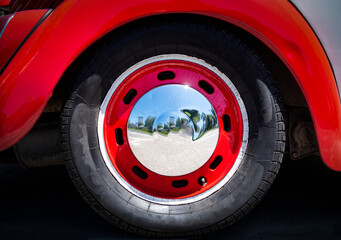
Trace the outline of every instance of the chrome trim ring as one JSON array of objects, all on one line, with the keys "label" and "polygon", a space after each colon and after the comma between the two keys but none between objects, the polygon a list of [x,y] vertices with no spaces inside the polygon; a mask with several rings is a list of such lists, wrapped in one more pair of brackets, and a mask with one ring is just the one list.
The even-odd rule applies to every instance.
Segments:
[{"label": "chrome trim ring", "polygon": [[[227,76],[221,72],[215,67],[198,58],[180,54],[166,54],[149,58],[137,63],[128,69],[122,74],[121,74],[113,84],[106,95],[100,109],[98,120],[98,137],[100,146],[100,150],[106,165],[115,179],[127,190],[136,196],[151,202],[167,205],[175,205],[192,203],[206,198],[224,186],[228,182],[238,169],[245,154],[248,142],[248,135],[249,131],[248,118],[245,106],[241,97],[237,89]],[[190,197],[175,199],[161,198],[150,195],[140,191],[127,182],[118,172],[113,165],[108,154],[106,147],[104,135],[104,121],[108,105],[116,90],[125,79],[134,72],[141,68],[147,66],[145,65],[166,60],[179,60],[197,64],[211,71],[223,80],[233,94],[238,104],[242,120],[242,140],[240,149],[237,158],[229,172],[225,176],[224,178],[215,185],[204,192]]]}]

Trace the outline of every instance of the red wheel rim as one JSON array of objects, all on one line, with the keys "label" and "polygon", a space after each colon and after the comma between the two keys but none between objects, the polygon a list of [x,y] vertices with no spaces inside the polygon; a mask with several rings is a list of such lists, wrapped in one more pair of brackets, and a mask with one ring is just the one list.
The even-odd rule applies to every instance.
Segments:
[{"label": "red wheel rim", "polygon": [[[231,90],[231,86],[217,74],[207,67],[192,61],[177,59],[156,60],[137,68],[128,75],[123,77],[113,91],[108,93],[106,106],[102,108],[104,114],[103,121],[103,134],[105,150],[112,166],[122,179],[132,188],[154,198],[173,199],[185,199],[202,194],[212,189],[226,177],[241,156],[241,148],[245,137],[245,119],[242,115],[239,101],[236,96],[236,89]],[[127,132],[127,124],[131,111],[140,98],[153,89],[161,86],[170,84],[185,85],[201,93],[212,105],[218,118],[219,126],[219,138],[214,152],[201,167],[187,174],[179,176],[165,176],[152,171],[144,166],[134,154],[129,144]],[[159,74],[164,72],[173,73],[174,77],[168,79],[160,80]]]}]

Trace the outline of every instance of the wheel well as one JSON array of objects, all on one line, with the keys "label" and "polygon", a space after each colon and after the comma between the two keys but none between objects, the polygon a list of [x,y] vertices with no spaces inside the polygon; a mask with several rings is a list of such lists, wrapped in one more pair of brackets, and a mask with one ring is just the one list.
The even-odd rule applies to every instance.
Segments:
[{"label": "wheel well", "polygon": [[246,31],[227,22],[207,16],[188,14],[166,14],[164,15],[160,15],[142,18],[126,24],[116,29],[104,36],[83,52],[67,69],[58,83],[48,104],[44,112],[60,111],[63,101],[68,94],[65,90],[72,86],[72,80],[81,67],[84,60],[91,57],[95,49],[100,45],[104,44],[111,39],[115,37],[141,27],[149,21],[162,23],[166,18],[168,22],[171,18],[175,20],[180,18],[187,19],[193,24],[208,23],[225,31],[231,32],[243,40],[254,49],[256,50],[258,55],[267,63],[268,67],[272,72],[274,76],[285,105],[292,106],[307,107],[307,104],[303,95],[298,85],[293,76],[283,62],[267,46],[258,39]]},{"label": "wheel well", "polygon": [[[300,88],[293,76],[286,66],[274,52],[267,46],[253,35],[242,29],[232,24],[221,20],[206,16],[190,14],[166,14],[162,15],[152,16],[136,20],[126,24],[112,31],[97,41],[82,53],[68,68],[58,83],[53,93],[52,97],[45,108],[44,113],[53,112],[60,112],[65,100],[69,96],[70,92],[66,89],[72,89],[73,82],[79,72],[84,62],[95,54],[97,48],[104,45],[111,40],[123,34],[128,34],[137,29],[142,29],[150,22],[162,24],[165,22],[176,21],[180,19],[188,21],[188,24],[208,24],[213,27],[212,29],[221,30],[232,33],[254,49],[267,65],[270,70],[273,74],[283,101],[287,109],[288,116],[292,112],[290,109],[299,107],[300,108],[306,108],[307,119],[311,119],[310,113],[308,109],[307,104]],[[316,144],[316,138],[313,143]]]}]

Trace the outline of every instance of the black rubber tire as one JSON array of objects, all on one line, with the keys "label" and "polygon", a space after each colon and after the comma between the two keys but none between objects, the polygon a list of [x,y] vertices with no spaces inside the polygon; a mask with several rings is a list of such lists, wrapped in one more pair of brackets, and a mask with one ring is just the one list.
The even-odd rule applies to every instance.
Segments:
[{"label": "black rubber tire", "polygon": [[[72,180],[83,198],[101,215],[120,228],[145,236],[164,237],[196,236],[216,231],[232,224],[243,217],[247,213],[260,201],[268,190],[278,172],[282,159],[285,146],[285,134],[284,111],[271,74],[256,53],[238,37],[216,26],[186,19],[178,19],[174,21],[165,18],[156,23],[148,22],[124,30],[110,38],[93,52],[93,58],[85,61],[82,69],[77,78],[72,92],[64,107],[61,119],[61,129],[66,165]],[[202,59],[214,66],[227,75],[239,91],[246,107],[249,121],[249,138],[245,156],[238,170],[225,186],[205,199],[193,203],[171,206],[152,203],[135,196],[119,184],[107,168],[100,153],[97,136],[97,123],[99,108],[108,90],[117,77],[128,68],[139,61],[157,55],[167,53],[184,54]]]}]

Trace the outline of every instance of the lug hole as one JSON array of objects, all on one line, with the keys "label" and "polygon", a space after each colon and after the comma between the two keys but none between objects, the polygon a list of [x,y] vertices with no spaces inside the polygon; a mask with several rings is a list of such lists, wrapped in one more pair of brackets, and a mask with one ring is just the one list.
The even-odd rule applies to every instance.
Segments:
[{"label": "lug hole", "polygon": [[213,94],[214,92],[214,88],[207,82],[203,80],[200,80],[198,84],[200,88],[201,88],[206,92],[209,94]]},{"label": "lug hole", "polygon": [[225,115],[223,116],[224,130],[225,132],[229,132],[231,130],[231,126],[230,119],[229,115]]},{"label": "lug hole", "polygon": [[123,100],[124,104],[126,104],[127,105],[131,103],[131,102],[137,94],[137,91],[134,89],[130,89],[129,91],[125,96]]},{"label": "lug hole", "polygon": [[123,145],[124,142],[123,137],[123,133],[122,129],[118,128],[116,129],[115,130],[116,143],[119,145]]},{"label": "lug hole", "polygon": [[158,80],[162,81],[165,80],[171,80],[175,78],[175,73],[172,71],[162,71],[164,72],[160,72],[157,76]]},{"label": "lug hole", "polygon": [[224,159],[220,156],[217,156],[214,160],[210,165],[209,168],[212,170],[216,169],[222,161]]},{"label": "lug hole", "polygon": [[188,181],[186,180],[177,180],[172,182],[172,186],[175,188],[180,188],[184,187],[188,185]]},{"label": "lug hole", "polygon": [[139,167],[138,166],[134,166],[132,169],[132,170],[136,175],[142,179],[146,179],[148,176],[148,174]]}]

